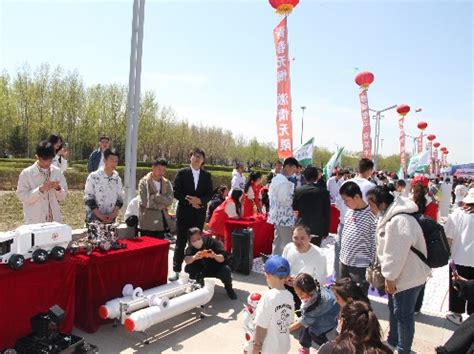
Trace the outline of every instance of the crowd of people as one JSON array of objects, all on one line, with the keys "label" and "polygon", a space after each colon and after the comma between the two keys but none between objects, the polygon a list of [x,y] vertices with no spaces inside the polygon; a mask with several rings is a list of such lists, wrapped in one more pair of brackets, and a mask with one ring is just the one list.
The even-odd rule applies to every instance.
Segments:
[{"label": "crowd of people", "polygon": [[[173,182],[166,178],[168,162],[163,159],[153,160],[150,172],[138,182],[138,196],[130,202],[125,213],[126,223],[144,235],[176,242],[173,258],[173,271],[168,280],[176,282],[182,269],[198,282],[209,276],[220,278],[230,299],[238,298],[232,286],[232,264],[219,239],[225,233],[225,221],[263,214],[274,227],[272,254],[265,262],[264,273],[270,290],[264,294],[257,307],[256,314],[253,353],[285,353],[289,351],[289,335],[296,332],[301,346],[300,353],[308,353],[313,344],[323,353],[389,353],[395,350],[399,353],[410,353],[415,333],[415,318],[423,302],[424,287],[432,272],[426,261],[428,250],[423,229],[414,214],[421,214],[443,225],[451,250],[449,305],[449,320],[460,326],[473,321],[474,299],[459,296],[462,283],[474,280],[474,187],[472,181],[459,178],[430,178],[423,175],[400,179],[395,174],[375,171],[372,160],[361,158],[356,172],[338,168],[326,182],[322,169],[311,166],[303,168],[293,156],[274,163],[272,172],[264,179],[260,172],[250,172],[248,179],[244,176],[245,165],[235,165],[230,186],[222,185],[214,190],[211,175],[204,167],[205,152],[197,147],[189,152],[190,166],[179,170]],[[60,204],[67,196],[68,190],[64,172],[67,167],[67,148],[59,135],[52,135],[48,141],[41,142],[36,149],[36,162],[21,172],[16,193],[23,204],[25,223],[62,222]],[[107,224],[115,222],[124,203],[122,181],[116,169],[119,159],[119,153],[110,147],[110,138],[101,135],[98,149],[91,154],[87,166],[89,174],[85,183],[84,198],[87,222],[96,221]],[[376,265],[383,279],[383,290],[388,294],[389,326],[388,337],[384,345],[380,326],[368,299],[369,284],[368,272]],[[340,211],[339,227],[335,236],[333,284],[328,286],[327,260],[320,246],[329,233],[331,203]],[[178,202],[175,219],[168,213],[175,198]],[[327,334],[335,329],[339,333],[330,343]],[[462,313],[472,316],[464,322]]]}]

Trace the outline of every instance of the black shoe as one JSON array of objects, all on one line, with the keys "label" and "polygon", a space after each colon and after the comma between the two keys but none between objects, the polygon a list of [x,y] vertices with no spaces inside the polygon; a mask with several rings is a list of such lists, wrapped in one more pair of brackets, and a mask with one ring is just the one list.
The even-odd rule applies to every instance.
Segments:
[{"label": "black shoe", "polygon": [[237,299],[237,295],[233,289],[234,288],[228,287],[226,289],[227,295],[228,295],[230,299],[235,300]]},{"label": "black shoe", "polygon": [[179,278],[179,272],[173,272],[173,276],[172,274],[168,279],[169,281],[173,282],[178,280]]}]

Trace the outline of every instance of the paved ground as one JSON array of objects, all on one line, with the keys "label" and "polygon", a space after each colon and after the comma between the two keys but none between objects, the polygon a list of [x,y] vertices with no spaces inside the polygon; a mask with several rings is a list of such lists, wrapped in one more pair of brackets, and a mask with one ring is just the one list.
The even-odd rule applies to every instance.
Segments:
[{"label": "paved ground", "polygon": [[[264,293],[267,289],[263,275],[253,271],[249,276],[234,274],[234,283],[239,299],[235,301],[229,300],[219,281],[216,286],[214,297],[204,311],[205,319],[199,319],[195,311],[188,312],[151,328],[148,333],[151,344],[144,344],[145,335],[137,333],[130,333],[120,326],[115,328],[111,325],[102,326],[96,334],[88,334],[75,329],[74,333],[83,336],[90,342],[99,346],[101,353],[242,353],[244,335],[241,328],[242,324],[243,306],[249,293],[254,292]],[[450,337],[456,327],[446,320],[440,310],[447,287],[443,286],[443,272],[441,268],[435,275],[428,285],[422,314],[417,317],[415,339],[413,350],[418,353],[434,353],[434,348],[443,343]],[[388,330],[388,310],[385,300],[372,297],[373,306],[380,321],[385,337]],[[292,337],[292,344],[291,353],[297,353],[299,346],[297,340]],[[331,255],[331,243],[326,246],[327,253]],[[172,251],[168,257],[171,265]],[[255,266],[258,272],[259,268],[257,259]]]}]

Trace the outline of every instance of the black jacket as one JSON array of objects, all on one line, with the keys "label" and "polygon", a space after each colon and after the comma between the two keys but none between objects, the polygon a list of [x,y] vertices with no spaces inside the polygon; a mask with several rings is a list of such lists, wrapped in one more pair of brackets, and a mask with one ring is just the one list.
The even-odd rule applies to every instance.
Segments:
[{"label": "black jacket", "polygon": [[297,224],[303,224],[310,228],[312,234],[321,237],[325,237],[329,234],[330,212],[330,197],[327,189],[323,189],[312,183],[296,188],[293,201],[293,209],[299,212]]},{"label": "black jacket", "polygon": [[[202,229],[206,215],[207,205],[213,194],[213,187],[211,175],[209,172],[201,169],[198,182],[197,189],[195,189],[193,176],[191,168],[190,167],[179,170],[176,176],[173,187],[174,191],[174,196],[179,202],[177,210],[177,219],[178,225],[191,227],[196,226]],[[186,200],[186,196],[195,196],[200,198],[202,205],[200,209],[196,209]]]}]

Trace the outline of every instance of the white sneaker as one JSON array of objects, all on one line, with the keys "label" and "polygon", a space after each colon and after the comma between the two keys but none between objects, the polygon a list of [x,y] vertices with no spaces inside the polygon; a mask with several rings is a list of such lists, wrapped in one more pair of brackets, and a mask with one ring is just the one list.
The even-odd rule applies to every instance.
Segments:
[{"label": "white sneaker", "polygon": [[461,315],[454,313],[449,313],[448,315],[447,313],[446,319],[453,323],[454,324],[460,326],[462,323],[462,315]]}]

